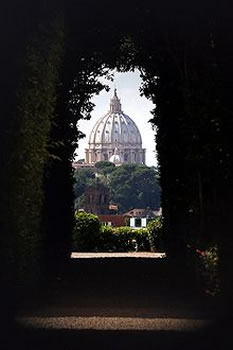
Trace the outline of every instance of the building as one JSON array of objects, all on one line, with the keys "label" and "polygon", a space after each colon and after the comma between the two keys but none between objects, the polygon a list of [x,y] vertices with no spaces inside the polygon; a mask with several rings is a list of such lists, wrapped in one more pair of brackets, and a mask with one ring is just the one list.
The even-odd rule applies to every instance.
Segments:
[{"label": "building", "polygon": [[128,163],[145,164],[145,156],[146,150],[142,146],[142,139],[138,127],[132,119],[122,111],[120,100],[117,95],[117,92],[115,88],[114,95],[110,102],[110,107],[108,113],[106,114],[97,121],[92,130],[89,137],[88,147],[85,151],[85,164],[89,165],[93,165],[97,162],[102,161],[110,161],[117,165],[120,165],[124,163]]},{"label": "building", "polygon": [[156,217],[162,216],[162,208],[159,208],[159,210],[152,210],[149,208],[144,209],[142,208],[134,208],[129,211],[123,214],[124,216],[137,218],[138,217],[142,218],[143,217],[147,217],[148,219],[152,219]]},{"label": "building", "polygon": [[109,191],[107,187],[100,183],[96,183],[98,184],[88,186],[84,193],[84,207],[83,209],[87,212],[97,214],[97,215],[102,214],[108,214],[109,212]]},{"label": "building", "polygon": [[162,215],[162,209],[161,207],[158,211],[154,211],[149,208],[143,209],[141,209],[135,208],[124,214],[123,215],[128,218],[129,218],[129,223],[130,227],[135,228],[146,228],[148,222],[156,218],[157,217],[161,217]]},{"label": "building", "polygon": [[127,224],[127,218],[125,216],[121,215],[98,215],[100,221],[104,226],[108,226],[119,227],[126,226]]},{"label": "building", "polygon": [[132,228],[146,228],[148,223],[151,219],[149,219],[145,217],[141,218],[131,217],[129,221],[129,226]]}]

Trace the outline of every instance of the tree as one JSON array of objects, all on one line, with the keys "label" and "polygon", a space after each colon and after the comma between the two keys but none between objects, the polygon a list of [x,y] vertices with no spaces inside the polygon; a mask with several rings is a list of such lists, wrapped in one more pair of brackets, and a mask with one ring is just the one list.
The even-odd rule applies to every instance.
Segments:
[{"label": "tree", "polygon": [[95,167],[98,173],[105,175],[109,174],[115,170],[115,164],[109,161],[100,161],[95,164]]},{"label": "tree", "polygon": [[95,179],[95,172],[91,169],[86,168],[76,169],[74,176],[75,179],[74,190],[75,197],[81,196],[84,192],[85,188],[92,183],[93,179]]},{"label": "tree", "polygon": [[133,207],[142,208],[150,207],[151,208],[158,208],[160,205],[160,188],[158,182],[158,176],[156,168],[141,165],[133,164],[123,164],[122,166],[118,167],[115,171],[111,173],[109,185],[111,194],[111,198],[113,202],[119,205],[121,212],[127,211]]},{"label": "tree", "polygon": [[109,188],[111,200],[115,203],[119,205],[121,213],[134,207],[141,208],[160,208],[160,187],[158,181],[158,173],[156,167],[148,167],[143,165],[131,164],[124,164],[119,167],[115,167],[115,165],[110,162],[104,161],[96,163],[96,169],[87,169],[85,168],[77,169],[75,173],[75,182],[74,186],[75,202],[76,209],[82,207],[83,203],[85,189],[91,184],[95,184],[96,180]]},{"label": "tree", "polygon": [[86,168],[76,169],[74,176],[75,181],[74,186],[75,205],[75,209],[82,208],[84,203],[84,192],[87,187],[88,186],[93,183],[93,182],[95,178],[95,172],[91,169]]}]

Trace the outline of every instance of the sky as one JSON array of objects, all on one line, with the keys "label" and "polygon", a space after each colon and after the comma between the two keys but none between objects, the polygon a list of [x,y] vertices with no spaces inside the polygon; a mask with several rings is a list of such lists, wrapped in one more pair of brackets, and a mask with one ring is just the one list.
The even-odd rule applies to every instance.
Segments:
[{"label": "sky", "polygon": [[85,148],[88,148],[88,141],[89,135],[96,121],[108,112],[109,108],[110,100],[113,95],[114,87],[116,87],[118,96],[120,98],[123,112],[129,116],[137,125],[140,131],[142,138],[142,144],[143,148],[146,148],[146,166],[156,166],[157,164],[155,149],[155,131],[153,131],[151,125],[148,121],[152,116],[151,112],[154,107],[153,103],[143,96],[141,98],[139,90],[141,83],[140,73],[137,69],[135,72],[131,72],[123,73],[115,72],[114,77],[114,82],[109,81],[105,81],[111,88],[109,92],[102,90],[99,95],[95,95],[92,99],[92,101],[95,105],[94,109],[91,114],[92,118],[88,121],[84,120],[80,120],[78,124],[79,128],[87,136],[79,141],[79,147],[76,151],[76,160],[85,158]]}]

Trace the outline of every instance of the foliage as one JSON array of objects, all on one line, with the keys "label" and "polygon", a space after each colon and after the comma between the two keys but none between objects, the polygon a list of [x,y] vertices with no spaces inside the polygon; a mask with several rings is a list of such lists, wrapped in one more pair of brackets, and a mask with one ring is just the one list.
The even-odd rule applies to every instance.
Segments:
[{"label": "foliage", "polygon": [[11,248],[12,250],[12,258],[17,268],[16,275],[23,285],[31,282],[42,277],[42,272],[44,248],[45,231],[43,225],[43,209],[45,196],[44,189],[44,178],[50,157],[54,156],[48,151],[48,147],[50,140],[50,133],[55,114],[57,99],[57,86],[59,82],[59,77],[63,52],[63,20],[59,15],[54,22],[43,24],[36,34],[27,44],[23,64],[24,71],[17,94],[18,118],[20,122],[18,133],[15,140],[17,146],[11,159],[15,173],[14,176],[17,181],[12,182],[14,193],[10,194],[13,205],[10,209],[12,222],[15,226],[11,232],[15,234],[15,241]]},{"label": "foliage", "polygon": [[147,225],[147,229],[149,233],[150,241],[150,245],[153,251],[154,250],[164,250],[163,233],[163,226],[162,217],[158,217],[150,221]]},{"label": "foliage", "polygon": [[109,174],[110,173],[115,170],[115,164],[109,161],[100,161],[95,164],[95,167],[98,173],[105,175]]},{"label": "foliage", "polygon": [[[26,66],[18,68],[28,33],[34,32],[38,17],[46,18],[52,11],[42,11],[42,7],[47,10],[45,3],[41,2],[40,12],[36,5],[25,10],[26,5],[20,4],[20,12],[25,14],[25,21],[14,20],[14,28],[18,24],[23,39],[18,43],[14,36],[19,37],[9,21],[8,36],[14,38],[4,51],[14,50],[15,59],[9,60],[4,87],[7,108],[1,113],[7,126],[1,137],[1,145],[9,147],[9,152],[2,155],[6,175],[2,184],[6,190],[1,205],[3,233],[0,246],[6,245],[5,255],[15,266],[31,268],[38,256],[36,252],[42,231],[50,238],[50,249],[58,240],[61,244],[53,249],[59,255],[70,229],[72,212],[71,177],[71,161],[78,139],[83,135],[76,127],[79,118],[89,119],[93,106],[89,99],[106,87],[98,81],[98,77],[109,76],[109,69],[130,70],[139,66],[143,81],[141,92],[155,104],[151,121],[157,132],[156,139],[162,195],[165,239],[170,256],[182,257],[185,250],[185,239],[198,236],[202,240],[209,236],[220,241],[222,271],[227,285],[232,277],[228,272],[232,254],[231,215],[233,192],[232,175],[233,171],[232,114],[233,107],[232,90],[232,66],[233,46],[228,43],[233,39],[228,35],[232,22],[230,12],[224,7],[219,7],[218,12],[225,20],[222,24],[216,20],[215,11],[204,11],[195,4],[181,8],[175,3],[177,25],[174,26],[174,12],[155,2],[149,6],[143,2],[135,7],[135,14],[129,26],[128,16],[133,12],[130,4],[125,4],[123,18],[121,6],[115,7],[109,16],[105,7],[98,2],[92,4],[92,17],[89,2],[83,3],[81,11],[69,8],[67,26],[66,54],[63,63],[63,75],[57,85],[63,39],[58,30],[53,38],[47,33],[37,33],[36,41],[27,46]],[[17,108],[12,108],[15,91],[9,95],[9,85],[15,86],[15,73],[20,68],[24,77]],[[131,184],[125,177],[124,196],[132,195],[133,203],[138,204],[144,192],[139,189],[139,193],[130,192]],[[123,211],[127,208],[129,203],[125,203],[119,188],[114,194]],[[42,216],[43,195],[47,203]],[[45,170],[48,181],[42,186]],[[63,189],[58,201],[57,191]],[[44,229],[39,230],[42,220]],[[162,21],[166,17],[166,27]],[[161,37],[161,27],[164,32]]]},{"label": "foliage", "polygon": [[101,225],[99,220],[97,216],[96,215],[84,212],[76,212],[75,217],[76,218],[76,222],[73,233],[73,249],[77,251],[96,251],[96,250],[100,235],[100,229]]},{"label": "foliage", "polygon": [[140,229],[134,230],[134,234],[135,238],[134,239],[136,242],[136,251],[154,251],[159,247],[155,247],[155,245],[152,245],[151,235],[150,231],[146,228],[142,228]]},{"label": "foliage", "polygon": [[114,228],[111,226],[104,226],[102,225],[101,227],[99,240],[98,243],[98,251],[107,252],[113,252],[117,251],[119,243],[118,243],[116,235],[114,233]]},{"label": "foliage", "polygon": [[161,249],[161,239],[159,231],[161,230],[161,223],[156,220],[151,225],[150,230],[146,228],[139,229],[135,229],[128,227],[123,227],[101,226],[97,216],[83,212],[78,212],[76,215],[76,224],[73,235],[73,249],[77,251],[104,251],[117,252],[140,251],[153,251]]},{"label": "foliage", "polygon": [[91,169],[81,168],[76,170],[74,174],[74,180],[75,180],[73,188],[74,189],[75,203],[75,209],[81,208],[83,207],[84,193],[85,189],[90,185],[92,184],[94,179],[95,179],[95,174],[93,170]]},{"label": "foliage", "polygon": [[158,174],[156,168],[133,164],[124,164],[119,167],[117,167],[115,171],[111,173],[110,178],[109,184],[111,193],[111,198],[113,202],[120,206],[120,212],[125,212],[132,208],[159,208],[160,204],[160,188],[158,182]]},{"label": "foliage", "polygon": [[[160,189],[158,181],[158,176],[157,169],[153,167],[148,167],[143,165],[131,164],[124,164],[119,167],[115,167],[115,165],[110,162],[105,161],[96,163],[96,171],[98,178],[98,180],[108,187],[110,191],[111,200],[119,206],[121,212],[129,211],[132,207],[143,208],[149,207],[152,208],[158,208],[160,205]],[[84,192],[90,181],[94,176],[93,170],[85,169],[77,169],[75,173],[75,180],[74,189],[76,197],[81,196]]]},{"label": "foliage", "polygon": [[203,278],[203,283],[205,290],[206,294],[213,296],[217,295],[219,293],[220,289],[219,263],[219,256],[218,249],[216,245],[212,245],[210,246],[204,250],[196,249],[196,252],[198,256],[199,269],[202,280]]},{"label": "foliage", "polygon": [[136,246],[135,244],[134,233],[132,229],[128,227],[120,227],[116,228],[111,226],[103,226],[101,227],[101,231],[100,240],[98,246],[98,251],[122,252],[130,251],[134,251]]},{"label": "foliage", "polygon": [[117,251],[122,252],[132,251],[136,250],[134,230],[128,227],[118,227],[114,229],[114,235],[115,233],[117,243],[116,248]]},{"label": "foliage", "polygon": [[187,244],[189,261],[190,266],[195,272],[197,280],[199,281],[203,290],[207,295],[211,296],[215,296],[219,294],[220,290],[220,280],[219,251],[216,243],[209,243],[202,247],[197,249],[196,244]]}]

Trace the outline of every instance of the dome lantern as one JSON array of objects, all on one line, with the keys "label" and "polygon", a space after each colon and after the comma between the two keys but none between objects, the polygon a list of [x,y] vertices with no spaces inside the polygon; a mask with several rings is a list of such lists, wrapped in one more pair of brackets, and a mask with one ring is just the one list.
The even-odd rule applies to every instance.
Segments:
[{"label": "dome lantern", "polygon": [[117,90],[115,87],[114,91],[114,95],[111,100],[110,103],[110,113],[118,113],[122,112],[121,107],[120,99],[118,98],[117,94]]}]

